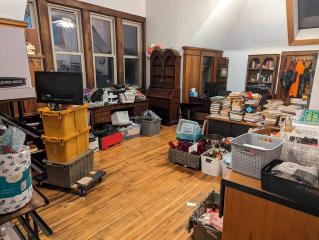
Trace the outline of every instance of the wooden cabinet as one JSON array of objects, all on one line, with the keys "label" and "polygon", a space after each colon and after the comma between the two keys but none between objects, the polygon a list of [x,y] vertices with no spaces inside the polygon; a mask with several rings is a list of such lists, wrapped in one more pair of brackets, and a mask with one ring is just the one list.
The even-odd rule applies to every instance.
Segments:
[{"label": "wooden cabinet", "polygon": [[318,212],[312,208],[307,208],[290,200],[262,190],[260,181],[231,171],[231,173],[222,179],[221,200],[221,213],[224,217],[223,228],[223,240],[246,239],[271,240],[319,240],[319,221]]},{"label": "wooden cabinet", "polygon": [[249,55],[248,58],[247,71],[246,84],[246,88],[253,85],[266,85],[269,87],[271,95],[275,93],[275,90],[277,82],[277,75],[280,56],[279,54],[266,54],[262,55]]},{"label": "wooden cabinet", "polygon": [[181,58],[177,50],[170,49],[163,50],[156,50],[152,53],[151,57],[150,78],[150,86],[146,93],[150,100],[150,108],[161,117],[164,124],[170,125],[176,123],[178,120],[178,113],[180,98],[180,66]]},{"label": "wooden cabinet", "polygon": [[[223,52],[218,50],[207,49],[191,47],[183,47],[184,52],[183,59],[183,102],[188,104],[189,100],[189,93],[192,88],[196,88],[200,96],[204,95],[208,91],[212,92],[214,90],[211,94],[215,95],[219,91],[225,91],[227,83],[228,59],[222,57]],[[207,83],[211,83],[208,90]]]}]

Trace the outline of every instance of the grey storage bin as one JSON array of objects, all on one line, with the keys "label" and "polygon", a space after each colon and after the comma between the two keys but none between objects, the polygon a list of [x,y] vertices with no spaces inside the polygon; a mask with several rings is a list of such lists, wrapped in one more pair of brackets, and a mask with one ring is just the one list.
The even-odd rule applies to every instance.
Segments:
[{"label": "grey storage bin", "polygon": [[279,159],[280,158],[284,140],[277,138],[264,135],[256,134],[252,133],[248,133],[235,138],[232,142],[232,166],[233,170],[242,174],[255,178],[260,179],[261,173],[262,168],[268,164],[275,159]]},{"label": "grey storage bin", "polygon": [[47,183],[49,184],[66,188],[70,188],[75,182],[84,177],[91,171],[93,170],[93,162],[94,158],[92,149],[88,151],[75,160],[67,164],[56,163],[47,161],[46,163],[47,173]]},{"label": "grey storage bin", "polygon": [[196,170],[200,170],[201,168],[201,156],[196,155],[186,152],[181,151],[177,149],[172,149],[170,148],[168,153],[170,162],[179,164]]},{"label": "grey storage bin", "polygon": [[160,132],[161,120],[150,120],[152,121],[146,120],[142,120],[141,127],[141,135],[147,136],[151,136],[158,135]]}]

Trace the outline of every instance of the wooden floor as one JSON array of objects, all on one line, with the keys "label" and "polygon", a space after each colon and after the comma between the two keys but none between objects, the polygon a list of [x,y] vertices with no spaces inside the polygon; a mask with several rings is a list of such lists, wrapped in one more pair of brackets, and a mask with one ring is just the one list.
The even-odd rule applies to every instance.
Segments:
[{"label": "wooden floor", "polygon": [[186,240],[189,236],[186,230],[188,219],[194,208],[185,206],[187,201],[198,203],[213,190],[219,191],[219,179],[207,176],[198,171],[191,170],[175,164],[169,163],[167,154],[168,148],[167,142],[175,138],[175,127],[167,127],[163,126],[160,135],[152,137],[141,137],[124,142],[108,150],[95,153],[95,169],[104,169],[108,172],[108,176],[84,198],[52,189],[39,188],[50,200],[50,205],[38,211],[54,231],[54,235],[49,238],[42,235],[43,239],[74,240],[99,240],[106,239],[115,240],[122,239],[133,240],[137,239]]}]

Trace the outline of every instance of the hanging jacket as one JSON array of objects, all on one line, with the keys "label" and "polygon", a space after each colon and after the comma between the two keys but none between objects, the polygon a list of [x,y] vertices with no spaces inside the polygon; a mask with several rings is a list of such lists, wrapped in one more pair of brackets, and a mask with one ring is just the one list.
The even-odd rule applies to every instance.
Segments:
[{"label": "hanging jacket", "polygon": [[296,65],[295,70],[297,74],[296,77],[296,79],[292,84],[289,91],[289,96],[292,97],[297,97],[298,93],[300,78],[304,73],[305,67],[302,61],[298,61]]}]

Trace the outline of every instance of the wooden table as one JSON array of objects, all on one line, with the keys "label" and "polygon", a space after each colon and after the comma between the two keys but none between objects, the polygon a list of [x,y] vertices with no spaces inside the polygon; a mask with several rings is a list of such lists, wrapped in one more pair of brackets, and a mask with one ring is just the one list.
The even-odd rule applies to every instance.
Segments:
[{"label": "wooden table", "polygon": [[262,190],[260,181],[234,172],[222,179],[221,199],[221,214],[224,215],[223,236],[223,240],[245,239],[262,240],[315,240],[319,240],[319,212],[306,206],[295,203],[290,200]]},{"label": "wooden table", "polygon": [[[31,201],[24,207],[17,211],[8,214],[0,215],[0,225],[17,219],[28,235],[28,239],[39,239],[39,227],[47,236],[51,236],[53,232],[50,228],[41,217],[37,214],[36,210],[39,208],[44,206],[48,204],[48,200],[39,192],[34,188],[33,195]],[[13,227],[17,235],[22,239],[27,239],[23,235],[22,231],[20,229],[16,224]],[[34,226],[31,226],[31,218]]]},{"label": "wooden table", "polygon": [[[250,128],[258,128],[265,127],[264,125],[250,122],[242,121],[235,121],[218,117],[213,117],[209,115],[205,118],[209,121],[207,129],[209,134],[218,134],[227,137],[237,137],[245,133],[247,133]],[[266,126],[267,128],[280,131],[279,130],[281,129],[277,126]]]},{"label": "wooden table", "polygon": [[111,122],[111,114],[116,111],[129,111],[129,115],[132,116],[136,116],[140,114],[141,114],[149,109],[149,100],[138,100],[140,101],[136,101],[133,103],[124,103],[106,104],[103,106],[90,108],[90,121],[92,126],[100,124],[107,123]]}]

